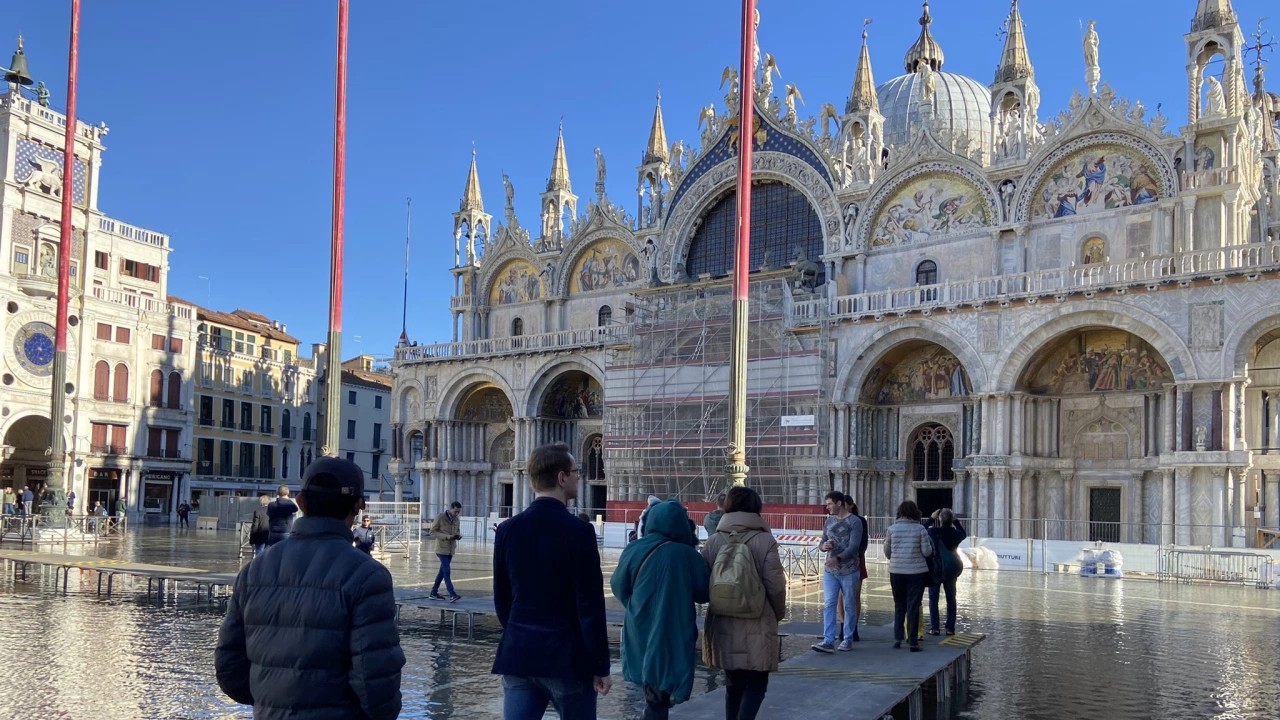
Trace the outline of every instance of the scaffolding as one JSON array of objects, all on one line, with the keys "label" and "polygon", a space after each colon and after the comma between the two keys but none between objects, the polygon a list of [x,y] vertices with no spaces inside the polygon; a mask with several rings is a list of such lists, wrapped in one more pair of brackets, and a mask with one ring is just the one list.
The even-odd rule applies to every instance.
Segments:
[{"label": "scaffolding", "polygon": [[[728,282],[707,282],[649,289],[637,292],[629,342],[612,348],[606,360],[605,457],[612,499],[640,500],[650,494],[692,501],[711,500],[726,487],[732,295]],[[828,436],[830,386],[834,378],[834,349],[828,344],[825,318],[800,324],[792,323],[796,302],[825,308],[825,301],[801,286],[792,270],[755,273],[751,279],[748,348],[747,461],[750,467],[749,483],[770,503],[811,502],[815,491],[828,483],[828,469],[820,459],[819,440]]]}]

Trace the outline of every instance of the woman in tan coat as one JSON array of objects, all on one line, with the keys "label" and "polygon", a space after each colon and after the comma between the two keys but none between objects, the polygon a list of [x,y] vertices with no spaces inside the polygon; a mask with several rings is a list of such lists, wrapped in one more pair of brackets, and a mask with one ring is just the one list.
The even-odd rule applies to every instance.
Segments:
[{"label": "woman in tan coat", "polygon": [[755,720],[767,691],[769,673],[777,670],[779,662],[778,625],[785,613],[786,579],[779,557],[777,541],[761,516],[762,502],[758,494],[748,487],[738,486],[728,492],[722,517],[714,534],[709,537],[701,552],[709,567],[713,566],[717,555],[732,535],[756,531],[746,542],[764,586],[766,600],[763,615],[758,618],[719,617],[708,608],[704,625],[703,658],[706,665],[726,670],[726,717],[730,720]]}]

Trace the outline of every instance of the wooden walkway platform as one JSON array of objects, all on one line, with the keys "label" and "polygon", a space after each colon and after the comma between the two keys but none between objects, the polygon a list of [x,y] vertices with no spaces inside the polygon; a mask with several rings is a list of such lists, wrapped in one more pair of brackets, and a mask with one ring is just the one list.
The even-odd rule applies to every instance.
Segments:
[{"label": "wooden walkway platform", "polygon": [[[826,654],[809,651],[782,663],[778,671],[771,676],[760,718],[841,718],[845,720],[880,720],[886,716],[919,720],[926,717],[948,718],[963,702],[967,690],[971,649],[986,637],[979,633],[962,633],[948,637],[926,636],[922,643],[924,652],[912,653],[905,647],[894,650],[891,626],[859,626],[860,640],[851,652]],[[670,711],[672,720],[718,720],[724,717],[724,689],[720,689],[694,698]],[[785,623],[779,630],[801,636],[821,633],[817,623]]]},{"label": "wooden walkway platform", "polygon": [[[492,595],[467,596],[455,602],[451,602],[447,599],[437,600],[429,598],[430,590],[424,587],[395,588],[397,610],[406,607],[427,611],[439,611],[441,622],[447,617],[451,618],[454,635],[458,632],[459,620],[466,619],[466,637],[470,640],[474,635],[474,623],[476,617],[492,616],[496,619],[496,611]],[[611,626],[622,626],[624,615],[622,611],[614,610],[606,610],[606,623]]]},{"label": "wooden walkway platform", "polygon": [[[147,581],[147,596],[161,599],[177,593],[182,583],[193,585],[198,594],[212,601],[228,593],[235,578],[235,573],[215,573],[200,569],[138,563],[97,557],[32,551],[0,549],[0,562],[9,568],[14,579],[26,580],[31,566],[53,572],[55,590],[60,586],[64,594],[68,592],[71,570],[96,574],[98,594],[111,596],[115,589],[116,575]],[[216,591],[221,588],[225,591],[220,594]]]}]

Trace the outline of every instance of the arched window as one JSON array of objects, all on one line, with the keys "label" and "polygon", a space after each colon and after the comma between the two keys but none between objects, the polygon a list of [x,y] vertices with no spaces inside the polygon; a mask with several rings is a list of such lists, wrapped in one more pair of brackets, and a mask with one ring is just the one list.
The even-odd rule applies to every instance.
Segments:
[{"label": "arched window", "polygon": [[586,454],[585,471],[585,478],[590,481],[597,481],[604,480],[604,460],[602,442],[602,436],[596,435],[590,439]]},{"label": "arched window", "polygon": [[302,432],[302,440],[307,441],[311,440],[311,416],[309,412],[304,413]]},{"label": "arched window", "polygon": [[110,365],[105,361],[100,360],[95,364],[94,385],[94,391],[93,395],[94,399],[104,401],[110,399]]},{"label": "arched window", "polygon": [[282,428],[282,433],[281,437],[287,439],[292,436],[291,419],[291,412],[288,408],[282,410],[281,418]]},{"label": "arched window", "polygon": [[512,320],[511,327],[511,336],[516,337],[524,335],[524,326],[522,318],[517,317]]},{"label": "arched window", "polygon": [[920,301],[925,303],[937,300],[937,288],[931,287],[938,283],[938,271],[937,264],[931,260],[925,260],[917,265],[915,273],[915,284],[918,286],[931,286],[929,287],[924,287],[920,292]]},{"label": "arched window", "polygon": [[176,371],[171,371],[168,378],[167,397],[167,407],[174,409],[180,409],[181,405],[181,398],[182,382],[180,374]]},{"label": "arched window", "polygon": [[127,367],[123,362],[116,365],[113,380],[112,397],[113,402],[126,403],[129,401],[129,371]]},{"label": "arched window", "polygon": [[150,405],[154,407],[163,407],[164,374],[160,369],[154,369],[150,376]]},{"label": "arched window", "polygon": [[612,308],[605,304],[598,312],[598,327],[606,327],[611,324],[612,318]]},{"label": "arched window", "polygon": [[282,447],[280,452],[281,462],[281,473],[280,477],[283,481],[288,479],[288,464],[289,460],[288,453],[288,448]]},{"label": "arched window", "polygon": [[916,433],[911,445],[912,451],[912,479],[918,482],[954,481],[954,473],[952,466],[954,455],[954,446],[949,429],[937,424],[922,426]]},{"label": "arched window", "polygon": [[[807,199],[800,191],[779,182],[765,182],[752,187],[750,270],[786,267],[802,253],[808,261],[817,261],[823,253],[823,233],[820,219]],[[737,232],[737,192],[730,191],[705,214],[690,244],[685,271],[691,280],[705,273],[718,278],[730,273]],[[820,271],[816,281],[820,284],[825,282],[825,273]]]}]

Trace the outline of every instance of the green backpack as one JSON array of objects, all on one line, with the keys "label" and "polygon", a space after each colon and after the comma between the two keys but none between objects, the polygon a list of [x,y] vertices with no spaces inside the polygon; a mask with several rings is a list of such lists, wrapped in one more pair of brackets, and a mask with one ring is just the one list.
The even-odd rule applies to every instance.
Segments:
[{"label": "green backpack", "polygon": [[710,610],[718,616],[741,618],[758,618],[763,615],[765,607],[765,592],[757,566],[747,543],[759,530],[745,533],[723,533],[727,540],[716,555],[710,574]]}]

